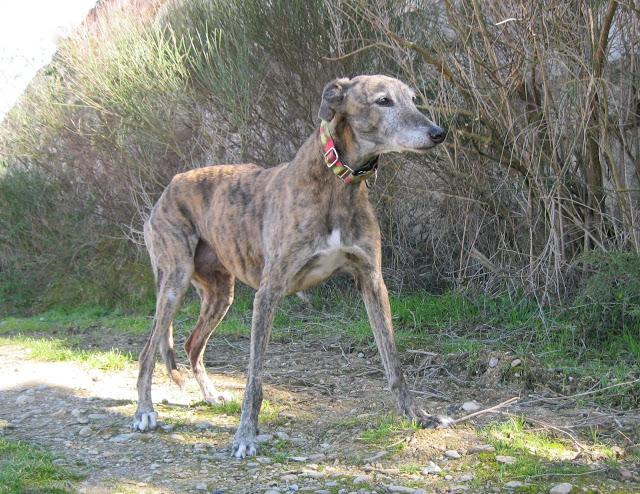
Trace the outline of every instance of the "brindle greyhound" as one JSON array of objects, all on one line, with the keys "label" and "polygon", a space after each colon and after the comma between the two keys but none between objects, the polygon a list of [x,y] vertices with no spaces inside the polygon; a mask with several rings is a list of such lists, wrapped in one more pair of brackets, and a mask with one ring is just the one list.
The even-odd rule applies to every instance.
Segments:
[{"label": "brindle greyhound", "polygon": [[339,270],[352,273],[361,292],[388,381],[401,413],[425,426],[447,425],[447,418],[429,415],[415,405],[405,383],[394,339],[387,291],[381,272],[381,235],[364,181],[376,168],[379,154],[406,151],[422,153],[444,140],[445,132],[416,109],[414,92],[400,80],[378,75],[337,79],[324,86],[319,112],[322,126],[307,139],[292,161],[267,170],[253,164],[212,166],[175,175],[155,206],[143,230],[156,280],[157,302],[152,332],[140,356],[138,384],[139,401],[133,428],[140,431],[155,428],[158,419],[151,400],[151,384],[156,352],[159,346],[171,377],[180,384],[182,380],[173,351],[172,321],[191,282],[201,297],[200,317],[185,345],[193,371],[206,401],[214,403],[224,398],[209,381],[202,360],[207,341],[233,301],[235,278],[258,290],[253,305],[249,369],[240,422],[231,453],[238,458],[256,454],[256,437],[262,397],[262,371],[276,307],[284,296],[314,286]]}]

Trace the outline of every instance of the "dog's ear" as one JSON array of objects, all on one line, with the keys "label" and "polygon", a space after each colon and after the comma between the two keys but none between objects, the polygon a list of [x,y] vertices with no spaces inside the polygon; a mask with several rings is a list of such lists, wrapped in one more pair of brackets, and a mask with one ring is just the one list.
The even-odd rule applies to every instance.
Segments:
[{"label": "dog's ear", "polygon": [[332,81],[325,86],[322,93],[322,98],[318,114],[321,120],[331,121],[339,109],[344,99],[345,93],[349,86],[350,80],[347,78],[340,78]]}]

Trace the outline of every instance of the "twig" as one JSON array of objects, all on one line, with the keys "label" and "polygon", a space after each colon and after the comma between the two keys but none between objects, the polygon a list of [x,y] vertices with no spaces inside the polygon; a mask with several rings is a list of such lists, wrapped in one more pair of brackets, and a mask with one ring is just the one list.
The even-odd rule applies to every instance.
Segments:
[{"label": "twig", "polygon": [[581,451],[585,451],[588,449],[580,443],[571,433],[561,428],[545,422],[525,416],[513,414],[508,412],[500,412],[503,414],[512,417],[518,418],[522,418],[526,421],[536,425],[542,426],[544,428],[548,428],[565,435],[569,437],[576,447]]},{"label": "twig", "polygon": [[512,404],[516,402],[520,398],[516,397],[513,397],[503,402],[491,407],[475,412],[452,421],[451,425],[454,425],[470,419],[476,416],[492,412],[498,410],[498,409]]},{"label": "twig", "polygon": [[585,392],[567,396],[549,397],[550,398],[537,399],[522,403],[521,405],[529,405],[533,403],[543,401],[543,402],[556,401],[575,399],[585,396],[599,393],[600,392],[617,387],[628,385],[632,385],[640,382],[640,378],[638,378],[633,380],[615,384],[594,390],[590,390]]},{"label": "twig", "polygon": [[322,57],[323,60],[332,62],[336,61],[340,61],[351,57],[359,53],[367,50],[373,48],[378,48],[376,47],[394,49],[389,45],[382,42],[377,42],[362,47],[355,50],[344,55],[337,57]]}]

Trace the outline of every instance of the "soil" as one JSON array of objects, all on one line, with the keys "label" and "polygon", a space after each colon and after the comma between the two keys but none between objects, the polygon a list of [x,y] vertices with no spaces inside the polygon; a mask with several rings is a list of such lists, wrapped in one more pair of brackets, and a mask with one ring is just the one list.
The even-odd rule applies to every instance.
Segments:
[{"label": "soil", "polygon": [[[162,427],[151,433],[132,433],[129,427],[135,409],[137,368],[133,364],[120,371],[100,371],[75,362],[42,362],[29,359],[28,350],[14,345],[0,346],[0,434],[8,440],[21,440],[53,452],[56,464],[81,471],[86,477],[76,485],[79,492],[253,493],[300,492],[332,493],[435,492],[512,492],[507,479],[478,482],[477,469],[481,457],[492,454],[480,429],[491,420],[506,420],[504,415],[485,413],[447,430],[418,430],[405,426],[377,439],[363,438],[363,432],[373,430],[395,410],[377,355],[372,348],[344,348],[337,339],[298,337],[271,343],[265,373],[265,398],[268,402],[261,425],[262,442],[257,457],[240,460],[231,458],[230,445],[238,420],[237,410],[202,405],[196,382],[190,378],[182,390],[168,380],[161,364],[157,366],[154,378],[153,397]],[[468,413],[461,409],[462,403],[474,400],[484,409],[518,395],[521,401],[500,411],[526,416],[530,425],[548,430],[576,446],[565,463],[585,465],[598,474],[573,477],[545,477],[544,468],[536,478],[518,479],[528,490],[540,484],[540,492],[549,492],[549,487],[562,482],[574,483],[574,492],[640,492],[640,476],[630,453],[637,443],[638,413],[615,413],[597,406],[559,400],[544,382],[533,385],[526,379],[505,380],[507,373],[515,374],[512,359],[504,355],[487,355],[474,373],[467,363],[424,352],[414,351],[403,353],[409,382],[424,410],[459,417]],[[207,366],[214,383],[241,398],[248,355],[247,339],[213,338],[207,354]],[[619,458],[614,467],[592,449],[583,432],[595,429],[608,440],[615,442]],[[143,345],[143,337],[131,337],[117,343],[120,348],[134,352]],[[444,470],[439,474],[424,473],[423,468],[433,464]],[[87,340],[87,346],[102,346],[107,342]]]}]

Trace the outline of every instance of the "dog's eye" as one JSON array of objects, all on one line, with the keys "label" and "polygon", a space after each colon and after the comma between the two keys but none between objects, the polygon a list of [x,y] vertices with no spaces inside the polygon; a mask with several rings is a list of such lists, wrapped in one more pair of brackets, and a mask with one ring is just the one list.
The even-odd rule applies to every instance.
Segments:
[{"label": "dog's eye", "polygon": [[412,102],[417,105],[418,104],[418,100],[417,96],[413,96],[412,98]]},{"label": "dog's eye", "polygon": [[376,104],[380,106],[391,106],[393,105],[393,101],[390,98],[386,97],[382,97],[376,100]]}]

